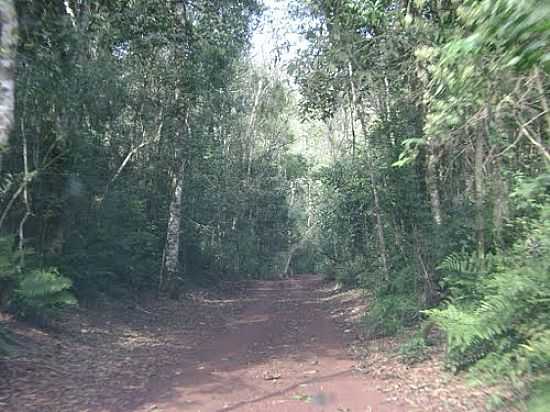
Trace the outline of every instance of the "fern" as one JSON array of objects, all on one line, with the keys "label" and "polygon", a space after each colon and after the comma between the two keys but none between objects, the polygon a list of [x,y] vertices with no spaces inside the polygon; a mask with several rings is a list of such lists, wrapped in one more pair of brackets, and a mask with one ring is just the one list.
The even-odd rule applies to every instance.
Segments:
[{"label": "fern", "polygon": [[450,287],[451,295],[445,307],[426,311],[430,318],[446,332],[448,347],[448,365],[455,370],[475,365],[472,370],[485,378],[492,377],[496,379],[505,375],[513,381],[526,374],[537,373],[550,368],[550,288],[550,206],[545,205],[540,220],[532,222],[528,239],[520,239],[509,253],[493,256],[482,266],[474,258],[456,254],[445,259],[439,267],[444,274],[446,284]]},{"label": "fern", "polygon": [[[479,279],[488,276],[489,272],[486,269],[487,261],[481,262],[477,257],[467,255],[463,253],[454,253],[444,259],[437,269],[442,272],[442,276],[441,287],[449,292],[453,296],[455,300],[459,299],[464,302],[473,301],[477,301],[483,297],[484,291],[479,288]],[[489,255],[488,260],[492,259]]]},{"label": "fern", "polygon": [[17,272],[17,267],[18,253],[13,250],[13,246],[14,242],[13,237],[7,236],[3,237],[0,237],[0,282],[7,281],[15,276]]},{"label": "fern", "polygon": [[466,254],[460,253],[453,253],[445,258],[442,262],[437,268],[439,270],[445,271],[447,275],[456,274],[464,275],[465,274],[472,274],[477,275],[480,270],[480,266],[479,261]]},{"label": "fern", "polygon": [[76,304],[76,300],[69,290],[72,286],[72,282],[68,278],[62,277],[56,269],[43,270],[39,269],[28,273],[19,283],[15,293],[15,297],[14,301],[17,311],[21,317],[36,320],[43,322],[49,317],[53,316],[61,307]]}]

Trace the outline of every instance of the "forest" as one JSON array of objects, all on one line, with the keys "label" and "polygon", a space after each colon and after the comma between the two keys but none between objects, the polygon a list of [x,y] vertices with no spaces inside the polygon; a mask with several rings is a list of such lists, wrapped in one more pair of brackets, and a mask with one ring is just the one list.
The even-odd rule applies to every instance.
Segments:
[{"label": "forest", "polygon": [[550,391],[550,2],[530,0],[287,0],[288,16],[302,40],[299,49],[275,38],[268,59],[260,65],[252,56],[253,37],[273,1],[244,0],[0,0],[0,312],[0,359],[10,356],[14,338],[7,317],[47,330],[61,317],[99,302],[139,302],[146,299],[185,300],[192,290],[217,290],[232,282],[287,279],[314,272],[346,289],[361,289],[370,301],[360,326],[372,338],[408,335],[401,352],[420,358],[436,334],[445,352],[444,370],[468,376],[481,385],[505,385],[513,394],[497,405],[542,412]]}]

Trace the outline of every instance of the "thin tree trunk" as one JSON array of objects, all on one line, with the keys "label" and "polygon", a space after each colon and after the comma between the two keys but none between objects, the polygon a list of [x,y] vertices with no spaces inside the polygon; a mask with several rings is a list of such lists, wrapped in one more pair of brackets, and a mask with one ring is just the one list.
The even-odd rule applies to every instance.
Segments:
[{"label": "thin tree trunk", "polygon": [[[374,213],[376,222],[377,242],[385,282],[389,281],[389,272],[387,260],[387,255],[385,239],[383,218],[380,204],[374,170],[373,160],[369,151],[368,146],[365,151],[367,163],[367,170],[370,182],[374,205]],[[353,113],[357,112],[358,119],[359,119],[363,135],[366,140],[367,132],[366,122],[363,111],[361,110],[353,77],[353,69],[350,61],[348,64],[350,82],[352,97],[352,120],[353,118]]]},{"label": "thin tree trunk", "polygon": [[402,236],[401,233],[400,226],[397,222],[394,216],[392,216],[392,220],[394,231],[394,239],[395,245],[398,249],[400,252],[402,256],[406,256],[406,252],[403,246]]},{"label": "thin tree trunk", "polygon": [[494,163],[495,167],[494,173],[495,189],[495,203],[493,209],[493,220],[494,242],[495,246],[500,247],[502,246],[502,233],[504,224],[508,214],[508,198],[509,200],[507,183],[502,174],[502,167],[500,159],[497,158]]},{"label": "thin tree trunk", "polygon": [[428,150],[426,174],[426,184],[428,189],[430,200],[432,216],[434,223],[439,227],[442,223],[442,218],[441,205],[438,184],[437,169],[439,161],[439,155],[433,143],[428,143]]},{"label": "thin tree trunk", "polygon": [[476,225],[477,249],[479,259],[483,260],[485,256],[485,231],[484,208],[484,184],[483,180],[484,176],[483,170],[484,162],[484,142],[485,138],[484,133],[488,133],[488,120],[485,120],[485,131],[474,136],[474,175],[475,197],[475,211],[476,215],[475,219]]},{"label": "thin tree trunk", "polygon": [[64,0],[64,5],[66,14],[68,15],[70,20],[73,27],[74,28],[76,29],[77,25],[76,20],[76,16],[74,10],[72,9],[68,0]]},{"label": "thin tree trunk", "polygon": [[[23,201],[25,208],[25,213],[19,224],[19,241],[20,263],[20,267],[23,268],[25,263],[24,260],[24,244],[25,240],[24,231],[25,224],[27,220],[32,214],[30,204],[30,200],[28,190],[28,184],[25,184],[23,188]],[[23,125],[21,126],[22,131],[23,156],[24,172],[24,177],[25,181],[29,181],[30,177],[28,161],[28,148],[26,136]]]},{"label": "thin tree trunk", "polygon": [[164,266],[161,273],[160,290],[171,290],[174,281],[178,275],[179,263],[179,256],[180,246],[179,241],[182,211],[183,186],[184,178],[183,180],[184,172],[183,170],[176,174],[174,192],[169,209],[169,218],[167,227],[166,242],[164,254]]},{"label": "thin tree trunk", "polygon": [[413,225],[413,231],[415,246],[415,255],[419,272],[421,273],[424,281],[423,296],[423,302],[426,307],[432,306],[434,302],[434,297],[435,295],[433,277],[426,264],[423,255],[422,250],[423,250],[418,232],[418,229],[416,225]]},{"label": "thin tree trunk", "polygon": [[313,218],[312,214],[313,212],[312,192],[312,187],[311,189],[312,182],[310,178],[308,177],[306,181],[307,187],[307,206],[306,210],[307,216],[307,228],[310,228],[312,224]]},{"label": "thin tree trunk", "polygon": [[130,161],[134,155],[136,155],[139,151],[139,150],[152,143],[156,141],[159,142],[162,134],[162,130],[164,123],[162,118],[163,114],[163,109],[161,109],[159,114],[158,121],[157,120],[158,125],[156,133],[152,138],[148,140],[146,131],[144,126],[142,133],[142,141],[138,146],[132,147],[111,179],[107,184],[104,191],[103,200],[106,197],[110,189],[113,184],[119,177],[124,169]]},{"label": "thin tree trunk", "polygon": [[13,0],[2,0],[0,7],[0,110],[0,172],[2,168],[2,156],[1,152],[8,144],[9,136],[13,126],[14,120],[15,92],[15,78],[18,23],[15,6]]},{"label": "thin tree trunk", "polygon": [[251,177],[253,157],[254,157],[255,142],[256,132],[255,134],[256,124],[257,112],[260,102],[261,97],[264,91],[263,79],[258,80],[258,87],[257,91],[254,96],[254,100],[249,122],[246,136],[248,141],[249,147],[248,153],[247,172],[247,176]]},{"label": "thin tree trunk", "polygon": [[333,137],[333,128],[332,124],[330,120],[324,120],[324,123],[326,127],[326,137],[330,145],[331,157],[333,163],[336,163],[337,159],[337,152],[338,146]]},{"label": "thin tree trunk", "polygon": [[[166,235],[165,249],[163,255],[163,266],[160,279],[159,290],[171,293],[175,292],[174,285],[174,280],[178,277],[179,263],[179,255],[180,247],[179,240],[181,228],[183,189],[184,179],[186,174],[187,162],[182,152],[183,148],[179,147],[176,151],[176,170],[174,180],[174,190],[171,202],[169,208],[169,216]],[[176,132],[176,141],[178,145],[184,145],[181,141],[183,137],[179,128]],[[190,135],[189,114],[188,112],[185,121],[186,133],[188,137]]]},{"label": "thin tree trunk", "polygon": [[294,256],[297,251],[301,249],[307,240],[309,240],[316,226],[315,222],[304,234],[300,240],[294,244],[290,246],[286,262],[283,273],[285,276],[289,274],[290,265]]},{"label": "thin tree trunk", "polygon": [[546,124],[546,133],[550,136],[550,105],[547,99],[547,95],[545,91],[544,78],[544,73],[540,69],[536,68],[535,73],[536,79],[536,84],[537,88],[541,101],[542,108],[544,112],[544,117]]},{"label": "thin tree trunk", "polygon": [[[178,276],[180,245],[179,241],[180,235],[182,212],[183,187],[186,170],[185,141],[190,135],[191,130],[189,122],[190,112],[188,101],[184,103],[182,93],[182,81],[176,76],[174,91],[174,99],[173,103],[178,109],[174,140],[175,150],[174,192],[170,203],[165,246],[163,254],[163,263],[160,275],[159,292],[167,292],[172,295],[177,292],[175,281]],[[190,25],[187,14],[185,0],[175,0],[175,9],[174,35],[178,40],[174,48],[174,65],[182,72],[185,65],[185,54],[182,36],[187,35],[186,41],[190,41]]]},{"label": "thin tree trunk", "polygon": [[298,249],[298,245],[293,245],[289,251],[286,262],[285,267],[283,271],[283,275],[286,276],[290,275],[289,274],[290,265],[294,255]]}]

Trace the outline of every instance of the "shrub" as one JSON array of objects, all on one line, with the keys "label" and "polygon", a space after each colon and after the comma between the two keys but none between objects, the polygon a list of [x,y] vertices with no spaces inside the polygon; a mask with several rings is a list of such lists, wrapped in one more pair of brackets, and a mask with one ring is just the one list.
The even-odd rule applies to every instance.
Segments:
[{"label": "shrub", "polygon": [[[468,282],[471,295],[477,299],[463,299],[467,293],[455,291],[444,308],[427,311],[429,315],[447,334],[449,367],[454,370],[463,369],[475,364],[474,370],[483,380],[507,377],[514,383],[527,374],[534,375],[550,370],[550,364],[550,291],[550,205],[546,204],[539,219],[531,222],[527,237],[517,241],[514,247],[506,253],[501,253],[492,258],[492,263],[486,273],[480,272],[476,282]],[[458,274],[446,273],[446,278],[450,279]]]},{"label": "shrub", "polygon": [[16,344],[16,342],[12,335],[0,325],[0,357],[3,356],[10,355],[13,351]]},{"label": "shrub", "polygon": [[428,348],[428,344],[425,338],[419,334],[417,334],[400,346],[399,350],[400,360],[404,363],[411,365],[416,363],[421,362],[429,358]]},{"label": "shrub", "polygon": [[396,268],[391,274],[390,282],[386,284],[380,281],[380,276],[369,276],[368,270],[361,279],[361,284],[364,289],[373,291],[374,295],[374,299],[370,307],[363,320],[365,326],[369,334],[376,336],[391,336],[396,334],[405,327],[410,326],[420,320],[421,316],[421,310],[424,309],[423,304],[416,294],[417,282],[415,269],[404,258],[401,262],[396,262]]},{"label": "shrub", "polygon": [[389,336],[394,335],[400,331],[403,327],[411,324],[418,320],[419,309],[416,297],[412,294],[394,295],[390,294],[386,295],[379,294],[376,298],[363,319],[363,324],[370,335],[379,336]]},{"label": "shrub", "polygon": [[334,274],[335,280],[344,286],[357,286],[368,265],[368,261],[364,257],[360,256],[359,257],[351,258],[341,263],[334,266]]},{"label": "shrub", "polygon": [[0,237],[0,306],[8,300],[9,296],[15,285],[18,273],[17,267],[18,253],[14,251],[13,244],[13,237]]},{"label": "shrub", "polygon": [[47,269],[49,270],[36,269],[22,276],[14,293],[12,305],[19,317],[38,322],[43,325],[47,322],[48,318],[56,315],[58,310],[64,306],[76,304],[76,300],[69,290],[72,286],[72,282],[68,278],[61,276],[56,269]]},{"label": "shrub", "polygon": [[527,407],[529,412],[544,412],[548,410],[548,405],[550,405],[550,379],[543,379],[538,381],[533,385],[532,390],[532,395],[528,401]]}]

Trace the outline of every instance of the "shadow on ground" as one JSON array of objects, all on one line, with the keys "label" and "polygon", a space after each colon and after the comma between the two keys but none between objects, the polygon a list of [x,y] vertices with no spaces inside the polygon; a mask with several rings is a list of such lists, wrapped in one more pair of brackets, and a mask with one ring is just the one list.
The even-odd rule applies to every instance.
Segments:
[{"label": "shadow on ground", "polygon": [[[312,376],[300,376],[300,369],[294,377],[274,375],[280,372],[271,369],[279,363],[291,362],[299,368],[307,368],[313,358],[329,358],[337,361],[346,357],[339,339],[327,327],[326,319],[319,304],[321,281],[319,277],[309,276],[298,280],[253,282],[246,288],[220,297],[204,296],[181,302],[166,301],[131,307],[105,307],[97,311],[80,312],[66,319],[66,324],[56,332],[45,333],[20,324],[11,324],[24,348],[18,357],[0,361],[0,409],[10,412],[50,411],[125,412],[147,410],[212,410],[218,402],[223,405],[222,409],[228,411],[286,394],[312,383],[329,380],[350,370]],[[236,394],[246,397],[237,402],[224,402]]]}]

